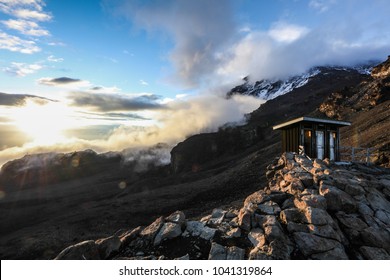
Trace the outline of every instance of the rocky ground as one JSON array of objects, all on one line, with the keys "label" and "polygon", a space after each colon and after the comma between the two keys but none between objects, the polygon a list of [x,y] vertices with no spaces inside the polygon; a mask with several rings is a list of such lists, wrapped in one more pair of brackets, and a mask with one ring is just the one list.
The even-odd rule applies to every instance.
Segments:
[{"label": "rocky ground", "polygon": [[358,164],[336,164],[316,159],[312,161],[304,156],[286,152],[267,167],[268,185],[247,197],[240,209],[214,209],[210,215],[205,216],[199,220],[188,220],[182,211],[177,211],[168,216],[159,218],[148,226],[119,231],[110,237],[96,240],[89,240],[70,246],[59,253],[55,259],[246,259],[390,259],[390,170],[383,168]]}]

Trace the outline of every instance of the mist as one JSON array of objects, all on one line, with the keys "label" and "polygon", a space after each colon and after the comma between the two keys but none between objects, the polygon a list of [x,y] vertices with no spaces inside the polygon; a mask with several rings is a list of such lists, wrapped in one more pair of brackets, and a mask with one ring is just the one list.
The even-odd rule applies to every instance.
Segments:
[{"label": "mist", "polygon": [[213,132],[226,123],[245,124],[244,114],[252,111],[258,108],[263,101],[249,96],[235,96],[230,99],[226,99],[222,94],[211,94],[205,93],[198,96],[178,99],[167,103],[163,109],[154,112],[153,116],[156,121],[156,125],[146,126],[122,125],[111,130],[106,133],[105,137],[98,139],[87,140],[75,137],[70,137],[60,142],[55,143],[51,145],[41,145],[38,143],[28,142],[20,146],[9,147],[0,151],[0,166],[9,160],[22,157],[26,154],[53,152],[70,152],[91,149],[99,153],[111,151],[120,151],[130,148],[143,149],[161,143],[167,144],[165,155],[157,159],[166,158],[162,161],[167,162],[166,156],[174,145],[192,135],[204,132]]}]

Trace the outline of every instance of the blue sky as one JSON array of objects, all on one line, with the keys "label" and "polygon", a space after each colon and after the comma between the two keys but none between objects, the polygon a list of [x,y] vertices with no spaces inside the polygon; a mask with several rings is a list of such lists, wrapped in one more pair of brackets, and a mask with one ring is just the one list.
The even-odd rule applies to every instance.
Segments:
[{"label": "blue sky", "polygon": [[351,65],[373,59],[384,60],[390,52],[389,3],[385,0],[297,0],[253,1],[247,0],[191,1],[169,0],[162,1],[120,0],[83,1],[33,0],[0,0],[0,130],[3,136],[0,146],[0,162],[27,152],[46,151],[65,151],[92,147],[99,151],[122,149],[128,146],[143,146],[161,142],[175,143],[194,133],[210,131],[229,121],[239,121],[243,115],[259,106],[260,100],[235,99],[228,101],[220,97],[231,87],[240,83],[241,78],[248,75],[254,80],[266,78],[281,78],[301,73],[316,65]]}]

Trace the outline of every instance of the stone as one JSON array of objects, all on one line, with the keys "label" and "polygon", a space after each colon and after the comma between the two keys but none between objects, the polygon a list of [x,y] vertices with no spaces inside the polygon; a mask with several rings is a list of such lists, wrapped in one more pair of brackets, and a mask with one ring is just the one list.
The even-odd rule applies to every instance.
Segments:
[{"label": "stone", "polygon": [[343,247],[342,246],[338,246],[328,251],[321,253],[313,254],[309,257],[312,259],[317,260],[347,260],[349,259]]},{"label": "stone", "polygon": [[211,249],[210,250],[208,259],[211,260],[226,260],[227,258],[227,251],[225,247],[217,243],[213,242],[211,245]]},{"label": "stone", "polygon": [[322,160],[318,159],[314,159],[313,162],[313,167],[322,169],[324,169],[322,170],[327,169],[327,167],[323,162]]},{"label": "stone", "polygon": [[273,240],[269,245],[267,255],[271,256],[273,260],[286,260],[290,259],[291,254],[293,251],[293,247],[288,244],[289,243],[282,240]]},{"label": "stone", "polygon": [[348,194],[341,190],[335,187],[326,185],[322,183],[321,182],[320,188],[319,190],[321,195],[325,197],[327,204],[327,209],[331,211],[342,211],[350,213],[352,213],[356,211],[357,207],[355,200]]},{"label": "stone", "polygon": [[359,182],[355,181],[351,179],[349,179],[349,184],[345,185],[344,187],[344,191],[352,196],[361,195],[365,194],[364,188],[359,185]]},{"label": "stone", "polygon": [[256,215],[257,221],[258,221],[258,225],[263,228],[267,226],[270,226],[275,224],[278,223],[276,217],[273,215]]},{"label": "stone", "polygon": [[264,233],[268,242],[271,242],[275,240],[286,240],[287,238],[282,229],[279,223],[277,223],[277,224],[264,227]]},{"label": "stone", "polygon": [[278,215],[281,211],[281,210],[278,204],[272,201],[268,201],[261,204],[259,204],[257,210],[260,214],[271,215]]},{"label": "stone", "polygon": [[210,228],[206,226],[202,223],[197,221],[188,221],[187,224],[186,231],[192,236],[200,237],[201,238],[206,240],[210,240],[214,237],[216,230],[217,229]]},{"label": "stone", "polygon": [[164,223],[160,230],[156,236],[153,243],[154,246],[158,246],[163,240],[167,240],[172,239],[181,235],[182,233],[181,226],[178,224],[170,222],[166,222],[168,223]]},{"label": "stone", "polygon": [[359,218],[357,214],[347,214],[343,212],[339,212],[335,214],[338,220],[345,229],[345,227],[361,231],[369,226]]},{"label": "stone", "polygon": [[298,195],[303,191],[305,190],[305,186],[304,188],[302,181],[297,178],[294,178],[288,186],[286,191],[291,194],[294,195]]},{"label": "stone", "polygon": [[160,230],[161,228],[164,224],[164,216],[163,218],[162,216],[155,220],[155,221],[140,232],[140,236],[149,241],[152,241]]},{"label": "stone", "polygon": [[263,249],[256,247],[250,251],[248,259],[251,260],[272,260],[272,257],[267,254]]},{"label": "stone", "polygon": [[313,162],[310,160],[302,156],[295,156],[295,160],[301,167],[307,171],[311,169],[313,166]]},{"label": "stone", "polygon": [[244,260],[245,254],[245,250],[241,248],[234,246],[230,247],[228,247],[227,252],[227,260]]},{"label": "stone", "polygon": [[342,245],[337,241],[317,236],[313,234],[301,232],[295,232],[294,234],[293,232],[293,237],[298,248],[302,253],[304,256],[308,257],[314,254],[321,253],[332,250],[336,247]]},{"label": "stone", "polygon": [[175,260],[190,260],[190,258],[189,254],[187,254],[181,257],[173,259]]},{"label": "stone", "polygon": [[318,236],[332,239],[342,242],[342,238],[336,231],[332,226],[328,225],[324,225],[318,226],[312,224],[308,224],[307,227],[310,233],[311,233]]},{"label": "stone", "polygon": [[390,188],[390,179],[382,178],[380,179],[379,180],[380,184],[381,184],[385,187]]},{"label": "stone", "polygon": [[319,208],[308,207],[304,210],[305,220],[306,222],[310,224],[319,225],[324,225],[333,224],[333,220],[331,216],[329,215],[327,211],[324,210]]},{"label": "stone", "polygon": [[122,246],[126,246],[132,241],[139,236],[139,235],[143,228],[140,226],[130,231],[127,231],[122,234],[119,236]]},{"label": "stone", "polygon": [[210,223],[212,225],[220,225],[223,221],[226,213],[227,212],[221,209],[213,209],[211,216],[208,223]]},{"label": "stone", "polygon": [[[376,210],[375,217],[381,221],[385,224],[389,226],[390,226],[390,213],[386,211],[378,210],[377,212]],[[390,212],[390,209],[389,210]]]},{"label": "stone", "polygon": [[230,231],[228,231],[226,235],[230,238],[236,238],[241,236],[241,229],[239,228],[235,228],[231,229]]},{"label": "stone", "polygon": [[280,192],[279,191],[275,192],[272,192],[268,195],[270,199],[271,200],[279,205],[282,205],[284,202],[286,200],[291,197],[292,197],[292,195],[284,192]]},{"label": "stone", "polygon": [[281,208],[284,210],[286,209],[295,207],[294,202],[294,196],[293,196],[289,198],[284,201]]},{"label": "stone", "polygon": [[233,219],[233,218],[237,217],[237,214],[231,211],[229,211],[225,214],[225,218],[229,219]]},{"label": "stone", "polygon": [[287,225],[287,229],[290,233],[297,232],[304,232],[309,233],[310,231],[307,224],[296,223],[294,222],[289,222]]},{"label": "stone", "polygon": [[166,221],[178,224],[180,225],[182,229],[184,229],[186,224],[186,220],[185,215],[182,211],[177,211],[173,213],[166,218]]},{"label": "stone", "polygon": [[382,229],[378,229],[371,227],[369,227],[364,229],[361,233],[362,240],[364,241],[365,245],[371,246],[374,247],[383,248],[388,252],[390,252],[390,232]]},{"label": "stone", "polygon": [[302,209],[304,209],[308,207],[319,208],[325,210],[327,209],[327,205],[326,200],[323,196],[310,194],[311,195],[305,195],[300,198],[295,198],[294,200],[294,204],[297,208]]},{"label": "stone", "polygon": [[377,191],[374,192],[372,189],[372,192],[371,192],[366,195],[367,199],[371,206],[373,210],[385,210],[390,211],[390,202],[386,199]]},{"label": "stone", "polygon": [[258,228],[253,228],[248,234],[248,239],[250,240],[254,247],[262,247],[265,243],[266,241],[264,233],[262,229]]},{"label": "stone", "polygon": [[314,183],[313,176],[313,175],[307,172],[303,172],[305,173],[299,173],[299,175],[298,177],[301,181],[304,186],[304,187],[308,188],[312,188]]},{"label": "stone", "polygon": [[99,254],[101,259],[106,259],[114,253],[118,252],[122,244],[121,240],[118,236],[114,235],[104,239],[100,239],[95,242],[98,246],[98,248]]},{"label": "stone", "polygon": [[283,210],[280,214],[280,218],[283,223],[287,224],[290,222],[302,223],[306,221],[306,219],[304,215],[299,209],[295,208],[290,208]]},{"label": "stone", "polygon": [[360,253],[361,252],[365,259],[372,260],[390,260],[390,256],[383,248],[371,247],[367,246],[363,246],[359,248]]},{"label": "stone", "polygon": [[358,210],[358,212],[362,215],[367,215],[372,216],[374,215],[374,211],[368,206],[364,203],[360,202],[357,204]]},{"label": "stone", "polygon": [[238,217],[238,221],[239,227],[243,229],[243,230],[250,231],[251,227],[251,219],[252,213],[247,210],[248,209],[242,208],[239,213]]},{"label": "stone", "polygon": [[55,259],[56,260],[98,260],[100,259],[100,255],[98,250],[98,246],[95,242],[94,240],[88,240],[77,244],[69,246],[59,253]]},{"label": "stone", "polygon": [[269,200],[268,196],[261,190],[254,193],[253,193],[246,198],[244,202],[244,207],[248,207],[249,204],[253,204],[256,205],[266,201]]},{"label": "stone", "polygon": [[267,170],[266,172],[266,176],[267,180],[269,180],[273,178],[275,174],[275,170]]}]

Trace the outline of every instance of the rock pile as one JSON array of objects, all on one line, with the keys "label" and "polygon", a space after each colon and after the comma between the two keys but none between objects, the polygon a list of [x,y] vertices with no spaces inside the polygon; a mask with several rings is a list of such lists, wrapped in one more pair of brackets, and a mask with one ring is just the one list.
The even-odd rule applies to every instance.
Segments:
[{"label": "rock pile", "polygon": [[110,237],[96,241],[90,240],[68,247],[59,254],[56,259],[215,259],[241,260],[246,259],[390,259],[390,171],[386,169],[356,164],[337,165],[326,160],[310,160],[304,156],[291,153],[285,153],[268,166],[266,174],[269,181],[268,186],[247,197],[241,209],[214,209],[211,214],[198,221],[187,220],[183,212],[178,211],[167,217],[161,217],[145,228],[139,227],[129,231],[120,231]]}]

